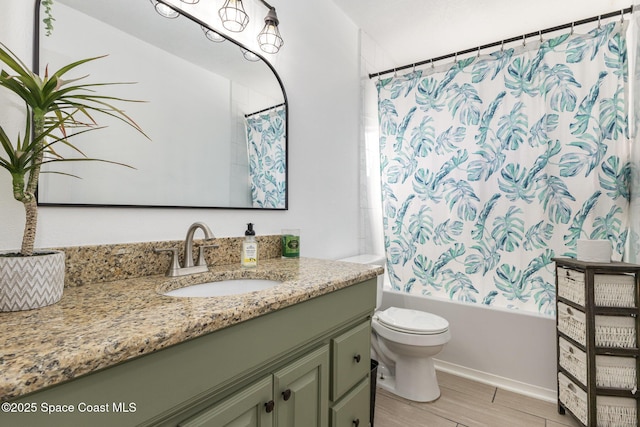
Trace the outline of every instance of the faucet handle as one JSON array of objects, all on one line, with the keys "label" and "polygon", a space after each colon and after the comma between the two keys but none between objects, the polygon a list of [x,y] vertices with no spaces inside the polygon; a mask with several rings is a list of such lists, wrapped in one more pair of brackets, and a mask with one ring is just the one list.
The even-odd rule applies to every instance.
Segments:
[{"label": "faucet handle", "polygon": [[153,248],[154,252],[157,253],[167,252],[171,252],[172,254],[171,264],[166,274],[168,276],[176,276],[178,271],[180,268],[178,256],[178,248]]},{"label": "faucet handle", "polygon": [[216,244],[211,244],[209,245],[203,245],[199,246],[199,251],[198,260],[196,264],[198,266],[207,266],[206,261],[204,257],[204,249],[207,248],[217,248],[220,246]]}]

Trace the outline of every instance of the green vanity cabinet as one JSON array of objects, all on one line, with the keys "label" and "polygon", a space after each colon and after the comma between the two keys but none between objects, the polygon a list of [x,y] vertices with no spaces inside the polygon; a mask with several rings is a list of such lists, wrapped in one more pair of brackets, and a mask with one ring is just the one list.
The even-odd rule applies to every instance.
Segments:
[{"label": "green vanity cabinet", "polygon": [[[370,279],[254,318],[181,343],[18,398],[11,403],[32,405],[36,410],[29,413],[0,413],[0,424],[15,427],[63,426],[88,425],[92,426],[189,427],[213,426],[308,427],[367,427],[369,414],[370,319],[375,307],[376,293],[376,279]],[[74,412],[44,413],[41,405],[73,406]],[[92,411],[79,410],[87,404],[94,405]]]}]

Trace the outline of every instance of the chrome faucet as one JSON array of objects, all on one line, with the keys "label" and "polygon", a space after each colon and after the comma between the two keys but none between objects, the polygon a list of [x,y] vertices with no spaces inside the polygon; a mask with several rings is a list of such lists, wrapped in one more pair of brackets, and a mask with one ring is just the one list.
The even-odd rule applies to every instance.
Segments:
[{"label": "chrome faucet", "polygon": [[215,237],[208,226],[202,222],[195,222],[188,229],[184,244],[184,258],[182,268],[179,264],[178,255],[178,248],[158,249],[154,249],[155,253],[164,252],[172,252],[172,260],[171,265],[166,275],[172,277],[207,272],[208,268],[204,254],[204,248],[216,248],[219,246],[214,244],[210,245],[200,245],[198,259],[194,266],[193,251],[193,241],[195,232],[199,228],[204,232],[205,240],[213,240]]}]

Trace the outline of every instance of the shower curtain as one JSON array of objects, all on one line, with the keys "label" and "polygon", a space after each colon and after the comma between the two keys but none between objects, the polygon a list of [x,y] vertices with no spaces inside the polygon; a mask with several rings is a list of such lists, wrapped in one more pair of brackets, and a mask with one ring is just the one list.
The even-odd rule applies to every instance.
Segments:
[{"label": "shower curtain", "polygon": [[267,110],[263,112],[245,117],[247,148],[249,159],[249,171],[251,188],[252,207],[269,208],[286,208],[286,169],[285,106],[279,106]]},{"label": "shower curtain", "polygon": [[516,48],[502,48],[490,54],[458,60],[451,65],[418,71],[378,81],[381,170],[385,244],[389,277],[394,290],[443,297],[453,300],[548,314],[555,312],[554,267],[552,257],[575,257],[577,239],[608,239],[612,244],[615,259],[621,260],[627,236],[631,174],[627,130],[626,94],[627,64],[625,25],[618,20],[579,35],[569,33],[545,40],[529,40]]},{"label": "shower curtain", "polygon": [[[640,188],[640,138],[638,130],[640,125],[640,43],[636,42],[629,46],[629,60],[630,68],[629,73],[630,93],[630,111],[629,115],[630,121],[632,175],[631,183],[633,190],[631,194],[630,213],[630,226],[628,254],[627,260],[633,263],[640,263],[640,196],[635,189]],[[640,36],[640,4],[634,4],[628,35],[629,40],[639,40]]]}]

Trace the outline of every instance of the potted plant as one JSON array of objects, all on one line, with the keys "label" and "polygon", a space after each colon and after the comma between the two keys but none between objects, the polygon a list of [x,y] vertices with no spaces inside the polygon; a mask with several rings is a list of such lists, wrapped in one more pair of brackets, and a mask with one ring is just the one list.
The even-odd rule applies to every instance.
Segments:
[{"label": "potted plant", "polygon": [[[104,115],[117,118],[145,135],[138,125],[122,110],[113,105],[114,101],[133,102],[137,101],[98,94],[97,89],[121,83],[77,83],[88,76],[66,80],[62,77],[85,63],[103,58],[95,57],[74,62],[49,75],[48,70],[42,78],[30,69],[8,48],[0,42],[0,93],[5,89],[21,98],[24,103],[25,123],[24,133],[13,140],[9,137],[0,123],[0,166],[11,174],[13,197],[23,203],[25,211],[25,225],[21,251],[0,254],[0,311],[15,311],[37,308],[55,303],[61,298],[64,284],[64,254],[60,252],[34,252],[37,220],[37,209],[36,190],[41,167],[44,163],[83,160],[106,161],[86,157],[83,152],[70,142],[71,138],[80,134],[99,129],[94,116]],[[78,156],[71,158],[60,155],[55,148],[62,145],[71,148]]]}]

